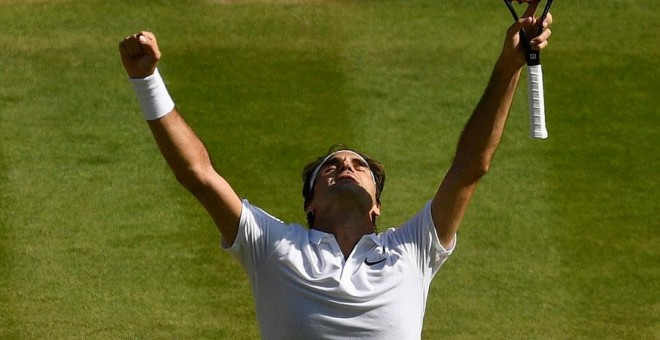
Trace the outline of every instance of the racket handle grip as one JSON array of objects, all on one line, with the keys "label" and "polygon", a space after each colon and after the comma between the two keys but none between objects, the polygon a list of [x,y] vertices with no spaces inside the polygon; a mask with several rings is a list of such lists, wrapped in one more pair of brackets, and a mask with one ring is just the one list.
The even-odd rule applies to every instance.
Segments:
[{"label": "racket handle grip", "polygon": [[530,123],[530,138],[545,139],[549,136],[546,128],[543,81],[543,77],[541,65],[527,66],[527,83],[529,105]]}]

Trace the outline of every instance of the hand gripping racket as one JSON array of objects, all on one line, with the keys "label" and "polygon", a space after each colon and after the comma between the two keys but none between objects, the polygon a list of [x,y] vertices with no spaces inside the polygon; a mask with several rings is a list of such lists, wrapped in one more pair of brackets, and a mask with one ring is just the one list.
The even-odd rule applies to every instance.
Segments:
[{"label": "hand gripping racket", "polygon": [[[519,33],[521,41],[524,47],[527,66],[527,77],[530,123],[530,137],[540,139],[544,139],[548,137],[548,133],[546,128],[544,99],[543,76],[540,60],[540,52],[532,49],[527,35],[522,28]],[[542,24],[546,17],[554,0],[547,0],[544,10],[540,19],[537,35],[541,33],[543,29]],[[512,0],[504,0],[515,21],[519,21],[519,17],[512,4]]]}]

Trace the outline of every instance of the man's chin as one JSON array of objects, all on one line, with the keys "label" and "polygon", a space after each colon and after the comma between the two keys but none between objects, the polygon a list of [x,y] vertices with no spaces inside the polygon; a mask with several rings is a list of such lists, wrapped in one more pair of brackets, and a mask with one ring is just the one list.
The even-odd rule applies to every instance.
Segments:
[{"label": "man's chin", "polygon": [[369,192],[355,182],[347,180],[345,181],[341,181],[332,186],[330,191],[339,197],[336,198],[343,200],[348,200],[356,202],[360,202],[368,204],[370,207],[373,203],[373,199]]}]

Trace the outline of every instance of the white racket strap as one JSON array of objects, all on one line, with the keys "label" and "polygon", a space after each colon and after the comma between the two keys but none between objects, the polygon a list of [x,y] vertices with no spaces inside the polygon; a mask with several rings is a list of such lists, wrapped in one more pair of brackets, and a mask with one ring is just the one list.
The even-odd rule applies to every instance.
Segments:
[{"label": "white racket strap", "polygon": [[530,117],[530,137],[540,139],[544,139],[548,137],[548,133],[546,128],[545,115],[544,93],[543,84],[543,75],[541,65],[528,66],[527,71],[529,109]]}]

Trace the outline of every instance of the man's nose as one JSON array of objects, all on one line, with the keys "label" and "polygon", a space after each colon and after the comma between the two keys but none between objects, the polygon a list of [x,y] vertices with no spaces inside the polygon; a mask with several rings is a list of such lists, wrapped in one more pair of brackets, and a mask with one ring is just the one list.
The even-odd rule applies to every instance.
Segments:
[{"label": "man's nose", "polygon": [[346,170],[350,170],[348,171],[354,172],[354,169],[353,164],[350,159],[345,159],[340,163],[341,165],[340,172]]}]

